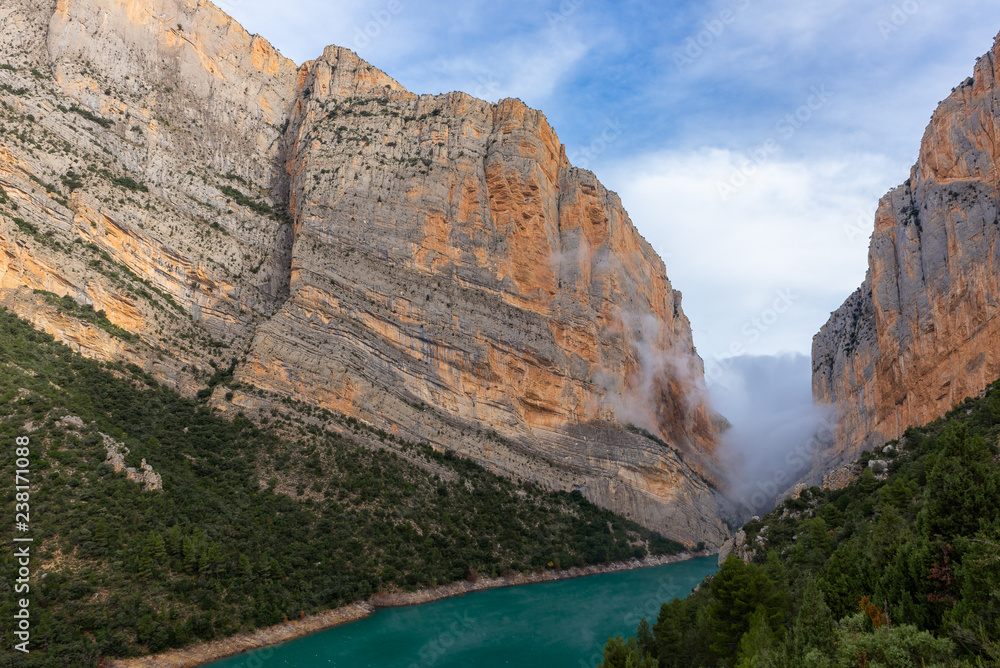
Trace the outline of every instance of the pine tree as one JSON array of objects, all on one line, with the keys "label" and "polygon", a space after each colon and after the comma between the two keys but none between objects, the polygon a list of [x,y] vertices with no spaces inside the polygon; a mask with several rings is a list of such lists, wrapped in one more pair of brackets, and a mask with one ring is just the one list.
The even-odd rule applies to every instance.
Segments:
[{"label": "pine tree", "polygon": [[151,554],[155,564],[158,568],[167,566],[167,554],[165,542],[162,536],[156,532],[151,532],[149,538],[149,542],[151,550]]},{"label": "pine tree", "polygon": [[835,620],[816,581],[811,579],[807,584],[803,592],[801,606],[793,624],[791,647],[794,660],[802,660],[810,650],[815,649],[826,655],[832,655],[834,648],[834,634]]},{"label": "pine tree", "polygon": [[194,543],[191,538],[185,537],[182,544],[182,554],[185,571],[192,574],[197,573],[198,565],[198,555]]},{"label": "pine tree", "polygon": [[137,572],[139,579],[144,581],[150,579],[152,575],[152,560],[150,548],[148,543],[143,545],[138,563]]},{"label": "pine tree", "polygon": [[748,631],[740,638],[736,662],[736,668],[769,668],[774,665],[772,659],[774,643],[774,635],[769,623],[766,608],[759,606],[750,619]]},{"label": "pine tree", "polygon": [[620,637],[614,637],[607,642],[604,649],[604,660],[597,668],[657,668],[657,661],[651,657],[642,657],[638,641],[634,638],[630,638],[626,641]]},{"label": "pine tree", "polygon": [[217,543],[209,543],[202,552],[199,558],[198,569],[199,574],[203,576],[209,576],[215,574],[221,566],[223,561],[221,549]]},{"label": "pine tree", "polygon": [[177,558],[182,556],[183,536],[179,526],[174,525],[167,534],[165,542],[169,556]]},{"label": "pine tree", "polygon": [[866,467],[862,473],[859,483],[859,487],[862,492],[866,494],[870,493],[875,490],[878,485],[878,482],[875,477],[873,471],[870,467]]},{"label": "pine tree", "polygon": [[241,553],[238,559],[238,570],[239,576],[244,583],[244,585],[252,581],[253,571],[253,567],[251,561],[246,555]]},{"label": "pine tree", "polygon": [[111,543],[111,530],[106,520],[102,518],[96,522],[94,531],[93,541],[97,547],[100,554],[105,554]]},{"label": "pine tree", "polygon": [[980,530],[979,520],[988,510],[1000,507],[1000,472],[996,472],[992,462],[993,452],[979,435],[970,434],[966,425],[948,425],[939,438],[939,446],[942,454],[928,474],[925,495],[926,499],[922,520],[922,524],[928,537],[939,536],[947,540],[959,535],[969,536],[974,535]]},{"label": "pine tree", "polygon": [[664,668],[670,668],[677,666],[688,665],[685,639],[689,624],[687,612],[688,608],[687,600],[675,598],[671,603],[662,605],[655,627],[656,647],[656,655]]},{"label": "pine tree", "polygon": [[258,566],[256,570],[260,575],[262,581],[266,583],[270,583],[272,574],[271,559],[264,555],[262,555]]},{"label": "pine tree", "polygon": [[657,653],[656,643],[654,636],[647,619],[643,617],[639,624],[637,632],[637,638],[641,652],[645,656],[650,656],[656,659]]},{"label": "pine tree", "polygon": [[140,642],[145,643],[149,640],[158,626],[152,615],[145,615],[138,620],[137,627],[137,638]]},{"label": "pine tree", "polygon": [[721,658],[734,656],[743,635],[749,630],[750,619],[758,607],[763,607],[768,624],[774,628],[784,616],[783,597],[763,570],[754,564],[746,564],[734,555],[730,555],[713,581],[711,587],[713,599],[709,609],[710,620],[716,636],[710,647],[717,657]]}]

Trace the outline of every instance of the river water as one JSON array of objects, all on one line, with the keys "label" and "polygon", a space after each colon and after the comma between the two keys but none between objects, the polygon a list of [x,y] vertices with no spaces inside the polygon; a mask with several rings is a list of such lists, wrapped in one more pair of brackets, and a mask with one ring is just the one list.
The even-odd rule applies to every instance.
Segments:
[{"label": "river water", "polygon": [[288,666],[338,668],[596,668],[607,637],[634,635],[637,624],[644,615],[653,623],[662,602],[685,596],[707,576],[717,571],[715,556],[662,566],[560,581],[488,590],[412,607],[383,609],[360,621],[329,629],[280,645],[214,662],[210,668],[276,668]]}]

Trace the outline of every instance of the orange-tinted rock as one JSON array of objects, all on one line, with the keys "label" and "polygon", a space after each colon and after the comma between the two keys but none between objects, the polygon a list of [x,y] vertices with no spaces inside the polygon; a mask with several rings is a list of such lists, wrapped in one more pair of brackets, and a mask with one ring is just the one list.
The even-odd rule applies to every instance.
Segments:
[{"label": "orange-tinted rock", "polygon": [[[0,12],[0,61],[21,57],[14,71],[0,69],[0,82],[29,88],[10,113],[41,118],[30,130],[64,150],[40,153],[18,139],[0,138],[0,182],[35,235],[15,225],[11,208],[0,223],[0,285],[13,309],[95,358],[132,360],[190,395],[217,365],[237,361],[236,380],[270,393],[240,392],[239,400],[259,414],[276,395],[352,416],[403,437],[454,450],[501,474],[584,496],[685,542],[720,545],[727,532],[720,519],[725,502],[714,485],[717,422],[704,397],[702,362],[693,348],[690,327],[660,259],[635,229],[618,198],[587,172],[573,168],[546,117],[515,99],[490,104],[463,94],[417,96],[346,49],[330,46],[319,59],[297,67],[204,0],[60,0],[51,8],[29,0],[6,0]],[[44,290],[104,309],[110,322],[140,336],[143,343],[120,343],[107,332],[60,314],[30,289]],[[52,69],[52,80],[27,77],[28,61]]]},{"label": "orange-tinted rock", "polygon": [[869,272],[863,285],[832,317],[813,342],[815,399],[837,404],[841,417],[836,447],[824,456],[829,459],[843,459],[902,435],[906,428],[935,420],[965,398],[978,393],[1000,376],[1000,201],[997,190],[1000,152],[994,138],[1000,119],[1000,92],[997,88],[999,45],[977,62],[974,77],[963,82],[937,109],[923,139],[919,159],[907,182],[881,199],[869,254]]}]

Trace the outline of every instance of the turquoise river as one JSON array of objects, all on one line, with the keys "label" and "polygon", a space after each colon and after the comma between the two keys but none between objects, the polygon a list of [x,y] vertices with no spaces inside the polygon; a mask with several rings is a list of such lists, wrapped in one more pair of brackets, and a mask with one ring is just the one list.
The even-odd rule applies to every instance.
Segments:
[{"label": "turquoise river", "polygon": [[607,637],[632,635],[643,615],[653,622],[662,602],[685,596],[707,576],[716,571],[716,558],[710,557],[651,568],[483,591],[412,607],[383,609],[362,620],[327,630],[283,644],[211,663],[210,668],[277,668],[285,666],[339,668],[595,668]]}]

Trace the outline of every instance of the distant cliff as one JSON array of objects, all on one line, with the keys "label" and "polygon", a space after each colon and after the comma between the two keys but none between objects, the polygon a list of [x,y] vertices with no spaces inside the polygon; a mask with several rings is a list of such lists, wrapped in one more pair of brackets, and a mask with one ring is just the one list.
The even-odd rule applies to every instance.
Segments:
[{"label": "distant cliff", "polygon": [[[218,410],[267,420],[277,405],[342,414],[401,437],[456,451],[499,473],[554,489],[579,490],[589,499],[682,541],[718,545],[725,539],[725,502],[716,488],[714,452],[720,423],[705,401],[702,363],[693,347],[690,327],[660,259],[634,228],[620,201],[589,172],[574,168],[545,116],[514,99],[492,104],[461,94],[418,97],[347,50],[330,46],[320,59],[297,66],[204,0],[61,0],[41,7],[33,0],[6,0],[0,8],[1,124],[22,130],[0,134],[0,302],[92,357],[133,362],[189,396],[199,392]],[[72,297],[107,318],[82,319],[44,294]],[[217,383],[223,372],[234,381],[228,390]]]},{"label": "distant cliff", "polygon": [[836,404],[841,414],[836,448],[821,454],[825,460],[850,458],[862,449],[899,437],[909,427],[931,421],[968,396],[979,393],[1000,376],[1000,198],[1000,146],[996,140],[1000,120],[1000,95],[997,85],[1000,43],[977,62],[973,76],[960,84],[936,111],[923,139],[919,159],[905,184],[888,193],[879,204],[869,254],[869,269],[864,283],[831,318],[813,342],[813,389],[816,400]]}]

